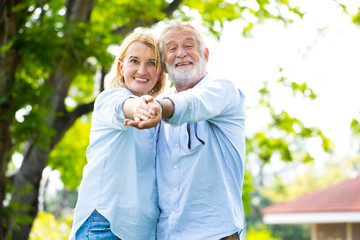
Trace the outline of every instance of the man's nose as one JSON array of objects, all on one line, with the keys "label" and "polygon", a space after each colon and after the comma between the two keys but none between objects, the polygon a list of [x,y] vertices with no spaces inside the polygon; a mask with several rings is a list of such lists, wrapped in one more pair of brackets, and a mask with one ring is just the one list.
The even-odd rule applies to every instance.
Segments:
[{"label": "man's nose", "polygon": [[181,47],[180,46],[177,50],[177,57],[182,58],[183,58],[187,55],[186,50],[185,48]]}]

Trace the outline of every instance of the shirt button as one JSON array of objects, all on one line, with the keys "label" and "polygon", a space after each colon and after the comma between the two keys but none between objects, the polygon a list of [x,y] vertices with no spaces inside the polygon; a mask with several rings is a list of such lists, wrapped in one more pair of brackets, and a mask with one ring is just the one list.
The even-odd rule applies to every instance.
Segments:
[{"label": "shirt button", "polygon": [[173,191],[177,191],[177,188],[173,188]]},{"label": "shirt button", "polygon": [[178,166],[176,165],[174,165],[175,170]]},{"label": "shirt button", "polygon": [[173,214],[176,212],[174,210],[170,212]]},{"label": "shirt button", "polygon": [[175,147],[178,147],[179,145],[180,144],[175,144]]}]

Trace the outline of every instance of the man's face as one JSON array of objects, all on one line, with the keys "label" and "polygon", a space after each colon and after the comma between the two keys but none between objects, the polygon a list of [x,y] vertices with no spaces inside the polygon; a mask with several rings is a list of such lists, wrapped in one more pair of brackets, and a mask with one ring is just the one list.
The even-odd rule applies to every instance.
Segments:
[{"label": "man's face", "polygon": [[168,73],[175,85],[178,90],[184,90],[188,88],[193,86],[202,79],[206,72],[206,65],[208,53],[207,49],[202,56],[199,49],[200,48],[199,43],[191,30],[183,30],[173,29],[166,34],[163,41],[165,62]]}]

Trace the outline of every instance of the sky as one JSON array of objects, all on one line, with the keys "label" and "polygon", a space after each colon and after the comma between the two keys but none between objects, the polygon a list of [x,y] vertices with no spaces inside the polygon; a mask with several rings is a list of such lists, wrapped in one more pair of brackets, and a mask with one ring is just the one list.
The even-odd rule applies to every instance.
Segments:
[{"label": "sky", "polygon": [[[350,124],[353,118],[360,119],[360,27],[351,22],[351,17],[343,12],[342,8],[338,7],[335,1],[329,0],[300,0],[296,3],[305,14],[303,19],[297,19],[291,24],[286,27],[282,23],[269,22],[254,27],[250,37],[244,38],[241,34],[241,21],[236,21],[226,24],[220,42],[208,36],[206,41],[210,51],[208,66],[209,74],[230,79],[245,93],[248,110],[246,124],[248,133],[259,130],[267,123],[262,112],[255,108],[259,97],[258,91],[262,86],[262,82],[269,81],[272,87],[272,101],[277,110],[286,110],[290,115],[303,121],[306,127],[319,127],[325,135],[333,141],[335,145],[334,152],[330,155],[320,150],[320,139],[308,142],[308,148],[311,155],[315,158],[315,162],[322,164],[331,157],[341,159],[355,154],[360,148],[359,142],[351,137]],[[306,82],[318,96],[316,100],[307,100],[299,96],[293,97],[292,93],[276,86],[275,82],[281,77],[285,76],[290,80],[299,83]],[[340,1],[348,6],[349,13],[355,13],[360,4],[360,0]],[[278,162],[277,166],[269,166],[270,171],[279,170],[284,167],[284,163]],[[284,69],[281,76],[279,72],[280,67]]]}]

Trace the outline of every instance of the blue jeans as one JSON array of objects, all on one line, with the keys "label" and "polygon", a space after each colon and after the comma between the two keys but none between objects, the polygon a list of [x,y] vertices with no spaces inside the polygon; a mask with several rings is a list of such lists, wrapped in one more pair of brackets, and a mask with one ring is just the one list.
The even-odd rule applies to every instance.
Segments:
[{"label": "blue jeans", "polygon": [[96,214],[91,214],[89,217],[82,225],[77,231],[75,239],[78,240],[122,240],[111,232],[110,228],[110,224],[108,220],[104,217],[102,215]]}]

